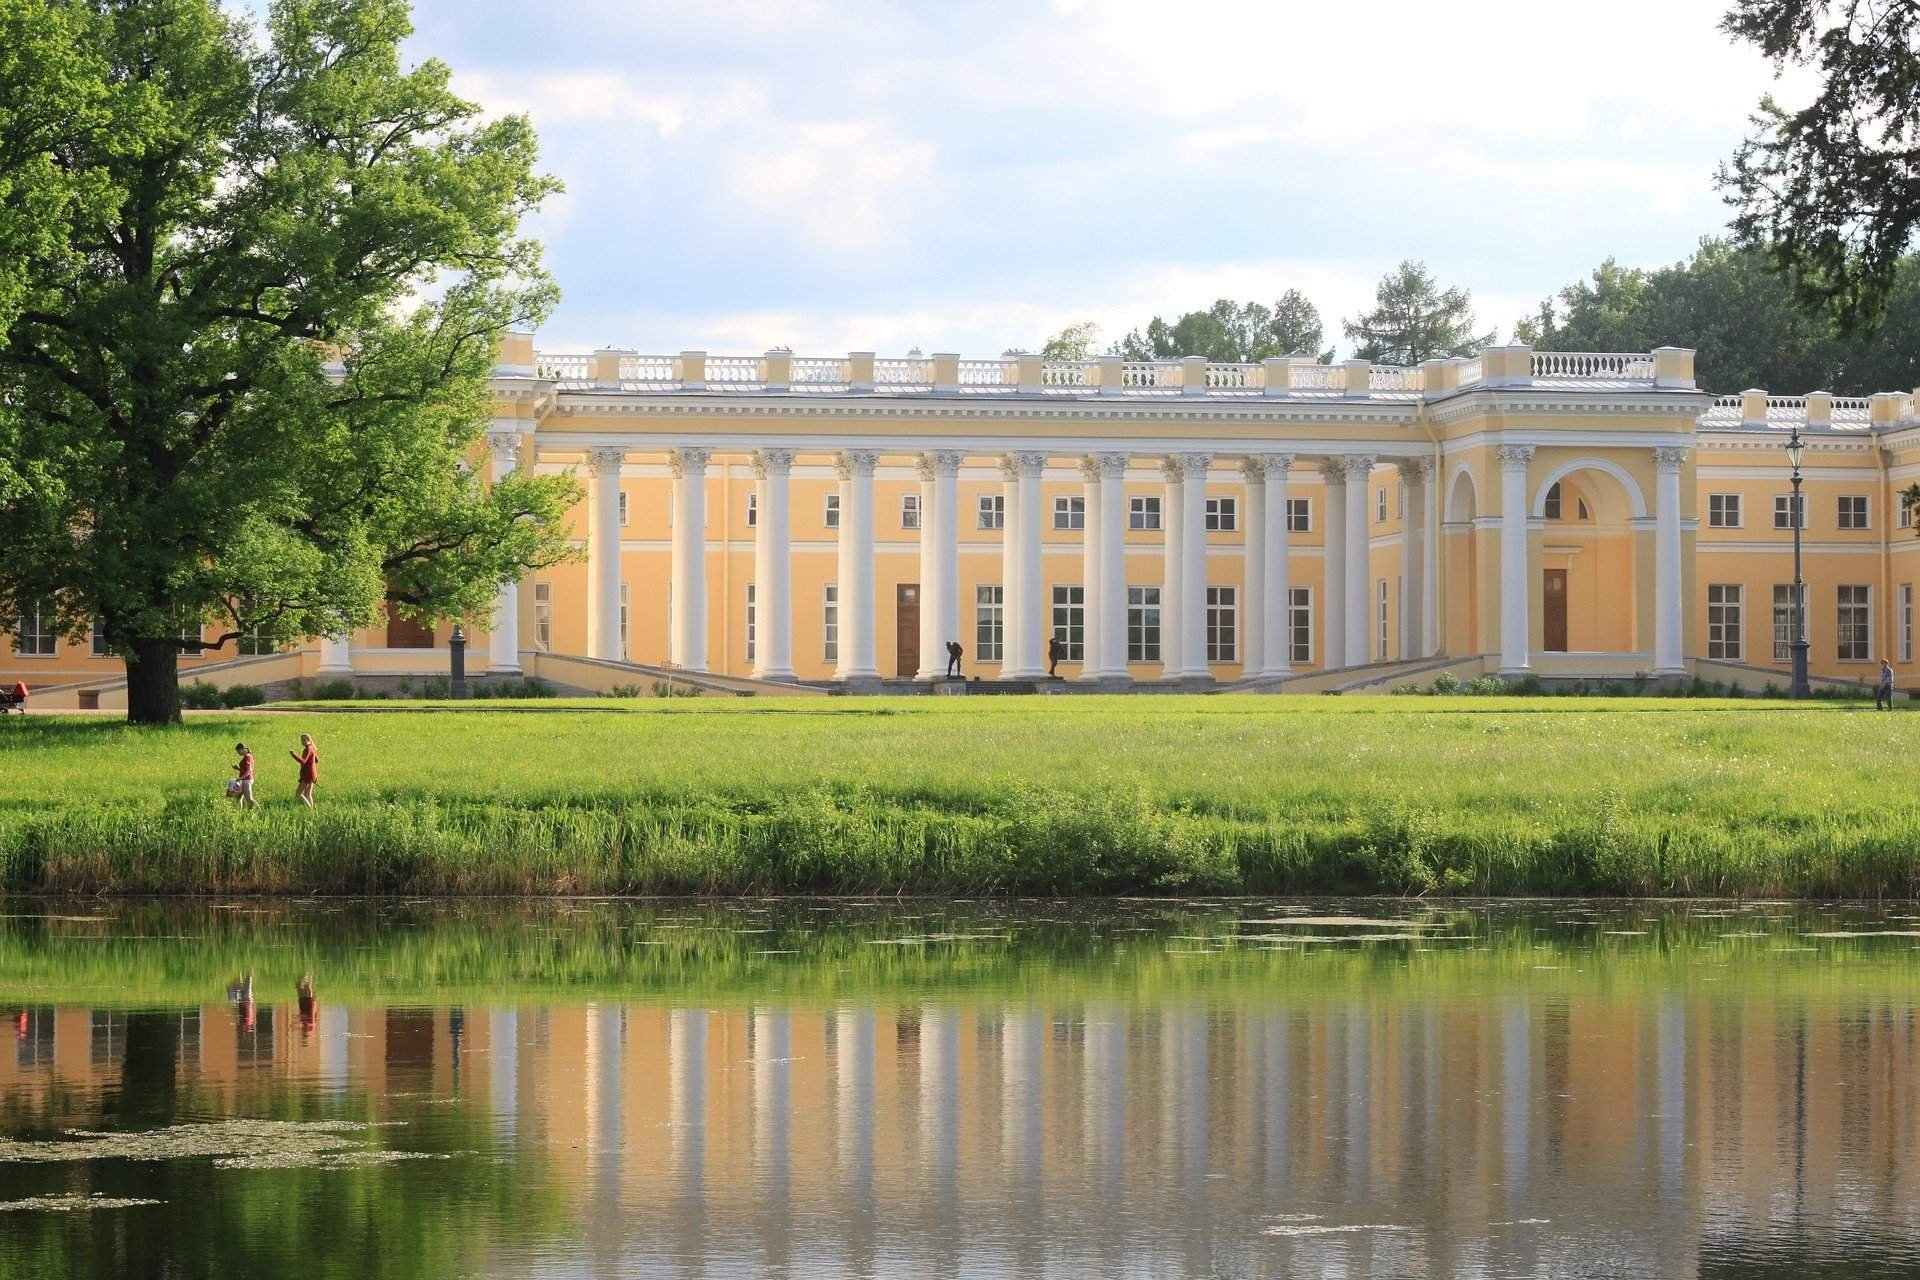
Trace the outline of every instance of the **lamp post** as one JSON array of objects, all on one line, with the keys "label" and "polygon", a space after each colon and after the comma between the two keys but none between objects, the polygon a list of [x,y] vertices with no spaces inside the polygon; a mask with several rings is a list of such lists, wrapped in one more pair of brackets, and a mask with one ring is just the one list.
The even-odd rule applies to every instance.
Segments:
[{"label": "lamp post", "polygon": [[460,623],[455,622],[449,644],[451,671],[449,694],[454,700],[467,698],[468,691],[465,665],[465,652],[467,645],[463,627]]},{"label": "lamp post", "polygon": [[1790,697],[1797,700],[1809,698],[1810,694],[1808,679],[1808,644],[1805,613],[1805,590],[1802,575],[1801,529],[1804,522],[1801,493],[1802,479],[1801,467],[1805,446],[1795,425],[1785,447],[1791,468],[1792,493],[1790,519],[1792,524],[1794,551],[1794,601],[1793,638],[1790,643],[1791,665]]}]

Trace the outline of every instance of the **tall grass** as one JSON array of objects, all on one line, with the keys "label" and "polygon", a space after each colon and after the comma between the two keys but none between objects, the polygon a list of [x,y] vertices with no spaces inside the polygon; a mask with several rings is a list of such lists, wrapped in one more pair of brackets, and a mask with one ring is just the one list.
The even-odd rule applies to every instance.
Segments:
[{"label": "tall grass", "polygon": [[[644,704],[623,712],[242,715],[157,732],[62,718],[0,724],[0,886],[56,892],[685,893],[948,891],[1011,893],[1296,892],[1920,895],[1920,799],[1907,779],[1920,719],[1835,708],[1784,709],[1667,701],[1609,706],[1493,698],[1457,708],[1398,699],[1074,699],[956,705],[930,699],[850,703]],[[301,730],[316,732],[324,758],[318,813],[291,805],[292,765],[275,754]],[[218,795],[237,738],[250,740],[262,761],[263,810],[241,814]]]}]

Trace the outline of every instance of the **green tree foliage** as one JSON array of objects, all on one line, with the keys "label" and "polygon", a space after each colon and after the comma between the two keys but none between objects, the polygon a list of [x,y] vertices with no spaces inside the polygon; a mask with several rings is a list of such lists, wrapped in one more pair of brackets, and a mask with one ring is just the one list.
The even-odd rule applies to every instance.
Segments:
[{"label": "green tree foliage", "polygon": [[1099,333],[1099,326],[1091,320],[1070,325],[1046,340],[1040,352],[1043,359],[1053,361],[1083,361],[1093,358]]},{"label": "green tree foliage", "polygon": [[1516,325],[1516,338],[1544,351],[1645,351],[1664,344],[1696,348],[1696,378],[1702,387],[1720,394],[1758,387],[1786,395],[1821,389],[1849,396],[1920,386],[1920,259],[1907,257],[1898,264],[1882,328],[1871,336],[1846,336],[1831,316],[1794,307],[1791,286],[1774,268],[1770,253],[1707,237],[1686,261],[1651,270],[1624,267],[1609,258],[1585,280],[1568,285]]},{"label": "green tree foliage", "polygon": [[1422,262],[1406,260],[1384,276],[1377,287],[1375,309],[1342,324],[1347,338],[1355,344],[1354,357],[1390,365],[1416,365],[1424,360],[1468,355],[1494,341],[1494,333],[1476,334],[1469,291],[1456,288],[1441,290]]},{"label": "green tree foliage", "polygon": [[501,580],[568,555],[558,523],[575,492],[571,479],[521,476],[487,487],[466,466],[492,413],[488,381],[498,332],[543,317],[555,294],[517,223],[557,185],[535,171],[536,141],[524,117],[487,121],[449,90],[445,64],[402,68],[399,48],[412,32],[406,0],[276,0],[262,23],[224,14],[212,0],[0,0],[0,22],[56,46],[53,68],[0,51],[0,154],[9,157],[1,228],[18,298],[0,333],[0,387],[10,387],[0,449],[29,482],[0,504],[0,611],[51,606],[59,628],[77,638],[97,619],[128,667],[130,720],[158,723],[178,719],[177,657],[213,625],[215,647],[254,629],[279,642],[371,624],[384,606],[428,622],[482,611]]},{"label": "green tree foliage", "polygon": [[[1240,303],[1220,298],[1209,310],[1184,313],[1171,322],[1156,314],[1143,330],[1132,330],[1109,350],[1130,360],[1165,360],[1197,355],[1222,363],[1256,362],[1271,357],[1318,350],[1324,332],[1317,308],[1298,290],[1286,290],[1271,308],[1256,302]],[[1332,359],[1330,350],[1322,355],[1323,362]]]},{"label": "green tree foliage", "polygon": [[1752,119],[1754,129],[1719,173],[1719,184],[1736,212],[1732,227],[1741,245],[1765,250],[1786,274],[1799,301],[1830,314],[1847,335],[1873,329],[1882,322],[1899,282],[1902,260],[1920,215],[1913,187],[1916,131],[1920,126],[1920,5],[1880,0],[1735,0],[1720,26],[1730,35],[1757,47],[1780,68],[1791,65],[1816,69],[1821,86],[1812,101],[1795,110],[1764,97]]}]

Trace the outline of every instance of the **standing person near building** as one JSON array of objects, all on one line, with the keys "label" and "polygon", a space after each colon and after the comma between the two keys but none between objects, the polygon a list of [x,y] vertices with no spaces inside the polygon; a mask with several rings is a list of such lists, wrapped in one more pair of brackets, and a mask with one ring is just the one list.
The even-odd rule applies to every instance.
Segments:
[{"label": "standing person near building", "polygon": [[235,749],[239,759],[233,767],[236,774],[236,787],[232,794],[239,808],[258,808],[254,795],[255,758],[245,743],[236,743]]},{"label": "standing person near building", "polygon": [[1059,662],[1066,654],[1066,647],[1057,634],[1049,639],[1047,649],[1049,664],[1048,674],[1050,678],[1057,678],[1057,666]]},{"label": "standing person near building", "polygon": [[309,809],[314,808],[313,789],[317,781],[318,756],[312,735],[301,734],[301,751],[289,753],[299,766],[299,774],[295,797]]},{"label": "standing person near building", "polygon": [[1883,707],[1890,712],[1893,708],[1894,684],[1894,671],[1889,661],[1883,658],[1876,693],[1876,711]]},{"label": "standing person near building", "polygon": [[947,679],[954,679],[961,678],[960,666],[963,656],[963,649],[960,643],[956,641],[950,641],[945,645],[948,658]]}]

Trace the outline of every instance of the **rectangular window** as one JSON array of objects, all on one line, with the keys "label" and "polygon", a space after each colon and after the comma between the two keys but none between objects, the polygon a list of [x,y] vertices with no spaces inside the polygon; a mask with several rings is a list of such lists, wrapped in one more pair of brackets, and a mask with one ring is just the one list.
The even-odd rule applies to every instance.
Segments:
[{"label": "rectangular window", "polygon": [[1127,624],[1128,662],[1156,663],[1161,661],[1160,627],[1161,623],[1161,588],[1157,586],[1129,586],[1127,590],[1128,604]]},{"label": "rectangular window", "polygon": [[1838,501],[1837,524],[1841,530],[1863,530],[1869,528],[1868,513],[1868,498],[1864,495],[1840,495]]},{"label": "rectangular window", "polygon": [[1206,588],[1206,639],[1207,659],[1208,663],[1231,663],[1237,661],[1237,589],[1233,587],[1210,587]]},{"label": "rectangular window", "polygon": [[757,517],[758,513],[757,492],[749,490],[746,499],[746,528],[757,528]]},{"label": "rectangular window", "polygon": [[[1789,530],[1795,527],[1795,513],[1793,512],[1794,496],[1790,494],[1775,495],[1774,502],[1774,513],[1773,528],[1778,529]],[[1798,524],[1800,528],[1805,529],[1804,514],[1804,499],[1802,499],[1798,513]]]},{"label": "rectangular window", "polygon": [[1708,505],[1708,527],[1721,528],[1737,528],[1742,526],[1740,494],[1710,494]]},{"label": "rectangular window", "polygon": [[1900,619],[1899,660],[1904,663],[1913,661],[1913,584],[1901,584],[1899,589]]},{"label": "rectangular window", "polygon": [[1296,499],[1286,499],[1286,509],[1289,532],[1311,532],[1311,500],[1306,498]]},{"label": "rectangular window", "polygon": [[1560,485],[1557,483],[1549,488],[1542,502],[1543,517],[1548,520],[1559,521],[1562,517],[1562,494]]},{"label": "rectangular window", "polygon": [[823,660],[830,662],[838,662],[838,591],[837,584],[825,584],[823,591]]},{"label": "rectangular window", "polygon": [[543,652],[552,651],[552,607],[551,584],[547,582],[535,582],[533,589],[536,648]]},{"label": "rectangular window", "polygon": [[1388,657],[1389,631],[1389,606],[1388,583],[1384,577],[1376,581],[1376,600],[1377,660],[1385,661]]},{"label": "rectangular window", "polygon": [[1064,645],[1063,661],[1083,662],[1085,654],[1085,595],[1083,586],[1055,585],[1052,589],[1052,635]]},{"label": "rectangular window", "polygon": [[619,597],[619,641],[621,660],[625,661],[629,652],[629,585],[623,582],[620,586]]},{"label": "rectangular window", "polygon": [[1376,509],[1375,518],[1377,523],[1383,523],[1387,520],[1388,504],[1388,490],[1387,486],[1381,486],[1376,492]]},{"label": "rectangular window", "polygon": [[750,663],[756,659],[756,597],[755,584],[749,581],[745,588],[745,660]]},{"label": "rectangular window", "polygon": [[1157,496],[1134,496],[1129,499],[1128,529],[1138,531],[1156,531],[1162,529],[1161,516],[1161,499]]},{"label": "rectangular window", "polygon": [[90,638],[90,648],[91,656],[98,657],[106,657],[111,656],[107,641],[103,620],[96,617],[92,622]]},{"label": "rectangular window", "polygon": [[1005,494],[981,494],[978,503],[978,528],[982,530],[1001,530],[1005,528]]},{"label": "rectangular window", "polygon": [[1837,658],[1842,661],[1870,661],[1870,588],[1865,585],[1843,585],[1838,588],[1838,607]]},{"label": "rectangular window", "polygon": [[1058,496],[1054,499],[1053,510],[1053,529],[1065,531],[1079,531],[1085,529],[1085,497]]},{"label": "rectangular window", "polygon": [[1004,590],[1000,585],[978,585],[976,589],[976,631],[975,660],[986,662],[999,662],[1003,660],[1004,620]]},{"label": "rectangular window", "polygon": [[[241,656],[255,656],[271,654],[279,651],[278,645],[268,636],[263,635],[260,628],[256,627],[236,638],[236,655]],[[103,638],[97,634],[98,624],[96,624],[96,653]]]},{"label": "rectangular window", "polygon": [[14,639],[14,652],[24,656],[52,656],[55,651],[55,636],[52,629],[53,611],[51,605],[37,605],[20,615]]},{"label": "rectangular window", "polygon": [[1404,519],[1406,512],[1406,486],[1403,484],[1396,487],[1397,500],[1396,505],[1396,517]]},{"label": "rectangular window", "polygon": [[1739,585],[1725,584],[1710,584],[1708,588],[1708,658],[1737,662],[1742,659],[1742,589]]},{"label": "rectangular window", "polygon": [[838,529],[840,525],[841,506],[839,493],[830,493],[825,495],[823,517],[825,527],[829,529]]},{"label": "rectangular window", "polygon": [[1311,588],[1290,588],[1289,614],[1290,662],[1303,664],[1312,662],[1312,621]]},{"label": "rectangular window", "polygon": [[1903,493],[1897,496],[1897,523],[1899,528],[1908,529],[1912,527],[1913,505],[1906,495]]},{"label": "rectangular window", "polygon": [[906,530],[917,530],[921,528],[921,500],[919,494],[908,493],[902,496],[901,517],[901,529]]},{"label": "rectangular window", "polygon": [[1791,661],[1791,646],[1795,636],[1794,588],[1791,584],[1778,584],[1773,587],[1772,599],[1773,603],[1773,662],[1786,663]]},{"label": "rectangular window", "polygon": [[628,511],[629,507],[628,494],[623,491],[618,494],[617,505],[617,519],[619,527],[626,527],[628,523]]},{"label": "rectangular window", "polygon": [[1232,497],[1206,498],[1205,503],[1204,528],[1209,532],[1222,532],[1235,531],[1237,527],[1237,499]]}]

